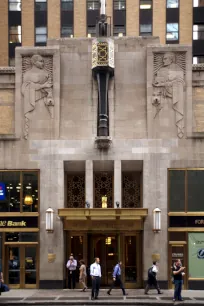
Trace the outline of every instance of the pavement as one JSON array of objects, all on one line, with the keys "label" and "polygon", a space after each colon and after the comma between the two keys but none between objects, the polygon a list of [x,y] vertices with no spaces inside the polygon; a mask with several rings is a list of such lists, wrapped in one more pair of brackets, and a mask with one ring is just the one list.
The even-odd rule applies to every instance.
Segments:
[{"label": "pavement", "polygon": [[82,292],[78,289],[72,290],[67,289],[59,290],[37,290],[25,289],[23,290],[19,289],[17,290],[11,290],[8,292],[2,293],[0,297],[0,304],[7,305],[33,305],[37,306],[46,305],[59,305],[57,306],[66,305],[118,305],[116,306],[123,305],[161,305],[195,305],[204,305],[204,291],[183,290],[182,295],[184,299],[184,302],[177,302],[173,303],[172,299],[173,295],[173,290],[164,290],[162,295],[158,295],[155,290],[150,290],[148,295],[144,295],[144,289],[134,290],[127,290],[128,296],[123,297],[121,289],[115,289],[111,292],[111,296],[107,295],[107,289],[100,289],[99,299],[92,301],[91,298],[91,291],[89,288],[86,292]]}]

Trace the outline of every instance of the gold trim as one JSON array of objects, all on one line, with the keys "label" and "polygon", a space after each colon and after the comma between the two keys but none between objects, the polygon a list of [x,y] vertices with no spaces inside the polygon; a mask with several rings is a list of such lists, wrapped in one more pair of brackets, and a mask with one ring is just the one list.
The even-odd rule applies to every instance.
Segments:
[{"label": "gold trim", "polygon": [[170,246],[175,247],[184,247],[184,245],[182,244],[177,244],[173,245],[173,244]]},{"label": "gold trim", "polygon": [[204,278],[190,278],[189,276],[188,280],[191,280],[193,281],[196,280],[194,281],[199,280],[203,280],[204,282]]},{"label": "gold trim", "polygon": [[4,245],[17,245],[15,246],[22,245],[37,245],[40,243],[36,242],[17,242],[14,241],[10,242],[5,242]]},{"label": "gold trim", "polygon": [[201,216],[204,216],[204,212],[203,211],[201,212],[170,212],[169,211],[168,216],[199,216],[197,217]]},{"label": "gold trim", "polygon": [[0,231],[3,232],[39,232],[39,228],[0,228]]},{"label": "gold trim", "polygon": [[148,215],[148,209],[143,208],[139,209],[133,209],[119,208],[115,209],[111,208],[103,209],[102,208],[96,209],[98,208],[84,209],[64,208],[62,209],[58,209],[58,213],[59,217],[63,217],[67,220],[114,220],[118,219],[125,220],[140,220]]},{"label": "gold trim", "polygon": [[37,212],[29,213],[31,212],[21,212],[23,213],[17,212],[16,213],[10,212],[3,212],[5,213],[0,213],[0,217],[38,217],[39,215],[39,213]]},{"label": "gold trim", "polygon": [[176,228],[171,227],[173,228],[168,228],[168,231],[171,232],[204,232],[204,227],[200,228],[189,228],[191,227],[180,228],[174,227]]},{"label": "gold trim", "polygon": [[169,241],[169,245],[182,245],[182,246],[188,243],[185,241]]},{"label": "gold trim", "polygon": [[181,170],[204,170],[204,168],[168,168],[168,170],[176,170],[174,171]]}]

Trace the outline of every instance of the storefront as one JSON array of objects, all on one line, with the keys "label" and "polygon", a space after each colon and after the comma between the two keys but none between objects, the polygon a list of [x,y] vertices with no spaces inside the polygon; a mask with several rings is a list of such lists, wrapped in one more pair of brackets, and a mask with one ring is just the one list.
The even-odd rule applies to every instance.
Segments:
[{"label": "storefront", "polygon": [[[58,210],[59,216],[63,218],[64,228],[66,239],[66,261],[72,252],[77,260],[84,259],[88,268],[96,256],[100,257],[102,272],[102,286],[109,286],[112,280],[112,274],[114,266],[119,258],[123,263],[123,275],[122,275],[126,288],[140,288],[142,285],[142,273],[143,269],[142,260],[142,255],[143,227],[144,219],[148,213],[147,209],[96,209],[70,209],[67,208]],[[90,282],[89,277],[87,282]]]},{"label": "storefront", "polygon": [[203,206],[204,194],[203,190],[204,172],[203,167],[198,169],[169,169],[169,226],[168,230],[169,246],[169,287],[172,288],[171,279],[171,267],[177,258],[181,259],[183,266],[185,266],[184,286],[186,289],[199,290],[204,290],[204,217]]},{"label": "storefront", "polygon": [[1,268],[4,274],[4,279],[10,288],[39,288],[39,202],[38,198],[39,196],[39,172],[34,170],[24,171],[14,171],[0,171],[0,236],[1,240],[0,245],[0,252]]}]

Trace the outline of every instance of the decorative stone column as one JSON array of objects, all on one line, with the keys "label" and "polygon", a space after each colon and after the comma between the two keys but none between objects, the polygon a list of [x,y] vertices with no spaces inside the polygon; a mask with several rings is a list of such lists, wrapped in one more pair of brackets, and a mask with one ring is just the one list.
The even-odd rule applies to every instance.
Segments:
[{"label": "decorative stone column", "polygon": [[115,160],[114,163],[114,208],[117,208],[116,202],[119,202],[119,207],[122,207],[122,199],[121,195],[122,179],[121,164],[121,160]]},{"label": "decorative stone column", "polygon": [[85,186],[86,190],[85,191],[85,201],[90,204],[90,208],[93,208],[93,161],[91,160],[86,160],[85,167]]}]

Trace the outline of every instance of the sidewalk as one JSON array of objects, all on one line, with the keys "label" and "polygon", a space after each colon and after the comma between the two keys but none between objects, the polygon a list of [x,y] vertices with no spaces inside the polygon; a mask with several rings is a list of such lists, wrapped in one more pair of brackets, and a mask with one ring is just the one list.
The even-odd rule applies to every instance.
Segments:
[{"label": "sidewalk", "polygon": [[101,289],[100,292],[99,299],[95,301],[90,300],[91,291],[89,288],[87,292],[82,292],[78,289],[72,290],[67,289],[61,290],[34,290],[27,289],[23,290],[12,290],[8,292],[3,293],[0,297],[0,304],[7,305],[76,305],[92,305],[94,304],[101,305],[169,305],[177,304],[188,305],[204,305],[204,291],[190,291],[192,290],[185,291],[184,289],[183,294],[184,302],[180,302],[172,303],[173,290],[164,290],[162,295],[157,295],[156,290],[151,290],[148,295],[144,295],[144,289],[136,290],[127,290],[128,296],[124,297],[122,295],[122,291],[118,289],[113,290],[111,296],[107,296],[107,289]]}]

